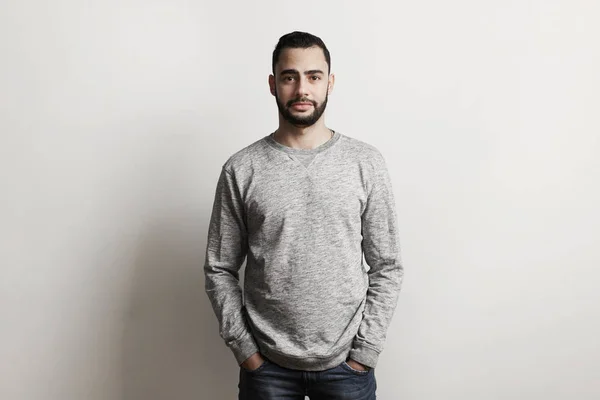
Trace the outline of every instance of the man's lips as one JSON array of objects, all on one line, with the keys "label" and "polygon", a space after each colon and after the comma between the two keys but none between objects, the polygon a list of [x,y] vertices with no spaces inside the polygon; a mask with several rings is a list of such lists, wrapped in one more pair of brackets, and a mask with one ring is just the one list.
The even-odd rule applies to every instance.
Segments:
[{"label": "man's lips", "polygon": [[293,103],[292,106],[293,108],[301,110],[304,110],[309,108],[312,107],[312,103],[302,102],[298,103]]}]

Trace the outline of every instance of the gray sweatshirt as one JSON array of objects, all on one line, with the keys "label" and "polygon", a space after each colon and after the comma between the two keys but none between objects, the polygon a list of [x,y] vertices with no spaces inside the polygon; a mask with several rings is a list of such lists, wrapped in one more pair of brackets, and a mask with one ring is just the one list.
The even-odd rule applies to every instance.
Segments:
[{"label": "gray sweatshirt", "polygon": [[[218,182],[209,226],[205,263],[205,289],[219,322],[220,334],[239,364],[258,351],[267,358],[283,367],[309,371],[317,371],[335,367],[349,357],[373,369],[384,346],[387,330],[396,306],[403,275],[399,251],[399,239],[394,197],[385,161],[380,152],[373,146],[335,131],[333,137],[315,149],[295,149],[282,145],[268,135],[232,155],[223,166]],[[239,270],[246,258],[243,293],[239,284]]]}]

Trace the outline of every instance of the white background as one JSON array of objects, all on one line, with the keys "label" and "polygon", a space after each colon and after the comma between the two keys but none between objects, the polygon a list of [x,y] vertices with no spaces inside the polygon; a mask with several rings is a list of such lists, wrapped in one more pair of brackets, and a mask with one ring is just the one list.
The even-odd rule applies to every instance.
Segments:
[{"label": "white background", "polygon": [[376,373],[380,399],[438,400],[465,399],[598,399],[600,395],[600,319],[598,290],[600,259],[600,54],[599,3],[593,0],[515,1],[422,1],[220,2],[173,0],[142,1],[6,0],[0,8],[0,398],[8,400],[77,400],[235,399],[239,372],[233,356],[218,335],[217,322],[204,291],[203,266],[207,229],[217,179],[221,166],[232,153],[277,129],[277,109],[267,85],[272,50],[280,36],[296,29],[318,34],[329,47],[337,80],[327,111],[327,126],[378,147],[386,157],[396,196],[406,280]]}]

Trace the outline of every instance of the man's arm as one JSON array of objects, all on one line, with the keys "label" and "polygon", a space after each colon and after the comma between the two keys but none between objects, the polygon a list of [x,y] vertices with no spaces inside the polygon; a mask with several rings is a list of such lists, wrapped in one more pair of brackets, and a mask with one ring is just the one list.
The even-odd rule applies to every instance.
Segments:
[{"label": "man's arm", "polygon": [[247,325],[243,309],[242,292],[239,283],[239,270],[247,254],[247,234],[243,203],[234,176],[223,167],[217,185],[209,228],[204,270],[205,276],[205,289],[218,320],[220,335],[233,353],[239,365],[259,350]]},{"label": "man's arm", "polygon": [[377,156],[373,161],[373,180],[368,197],[366,206],[362,215],[362,246],[366,262],[369,266],[369,285],[363,317],[348,358],[373,369],[376,365],[379,355],[383,349],[388,327],[396,306],[403,276],[403,269],[400,258],[400,249],[397,217],[395,209],[395,202],[390,179],[385,162],[381,154],[377,152]]}]

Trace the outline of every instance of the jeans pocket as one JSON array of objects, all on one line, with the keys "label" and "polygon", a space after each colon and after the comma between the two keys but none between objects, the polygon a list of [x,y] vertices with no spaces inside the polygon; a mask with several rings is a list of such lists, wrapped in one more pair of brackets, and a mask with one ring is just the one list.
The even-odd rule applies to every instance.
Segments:
[{"label": "jeans pocket", "polygon": [[253,370],[249,370],[245,368],[240,366],[241,369],[250,374],[254,374],[258,373],[266,367],[266,365],[270,363],[268,359],[264,358],[264,361],[260,366]]},{"label": "jeans pocket", "polygon": [[345,361],[343,361],[341,365],[343,369],[344,369],[356,375],[363,376],[369,374],[369,372],[372,370],[370,369],[365,371],[359,370],[357,370],[353,368]]}]

